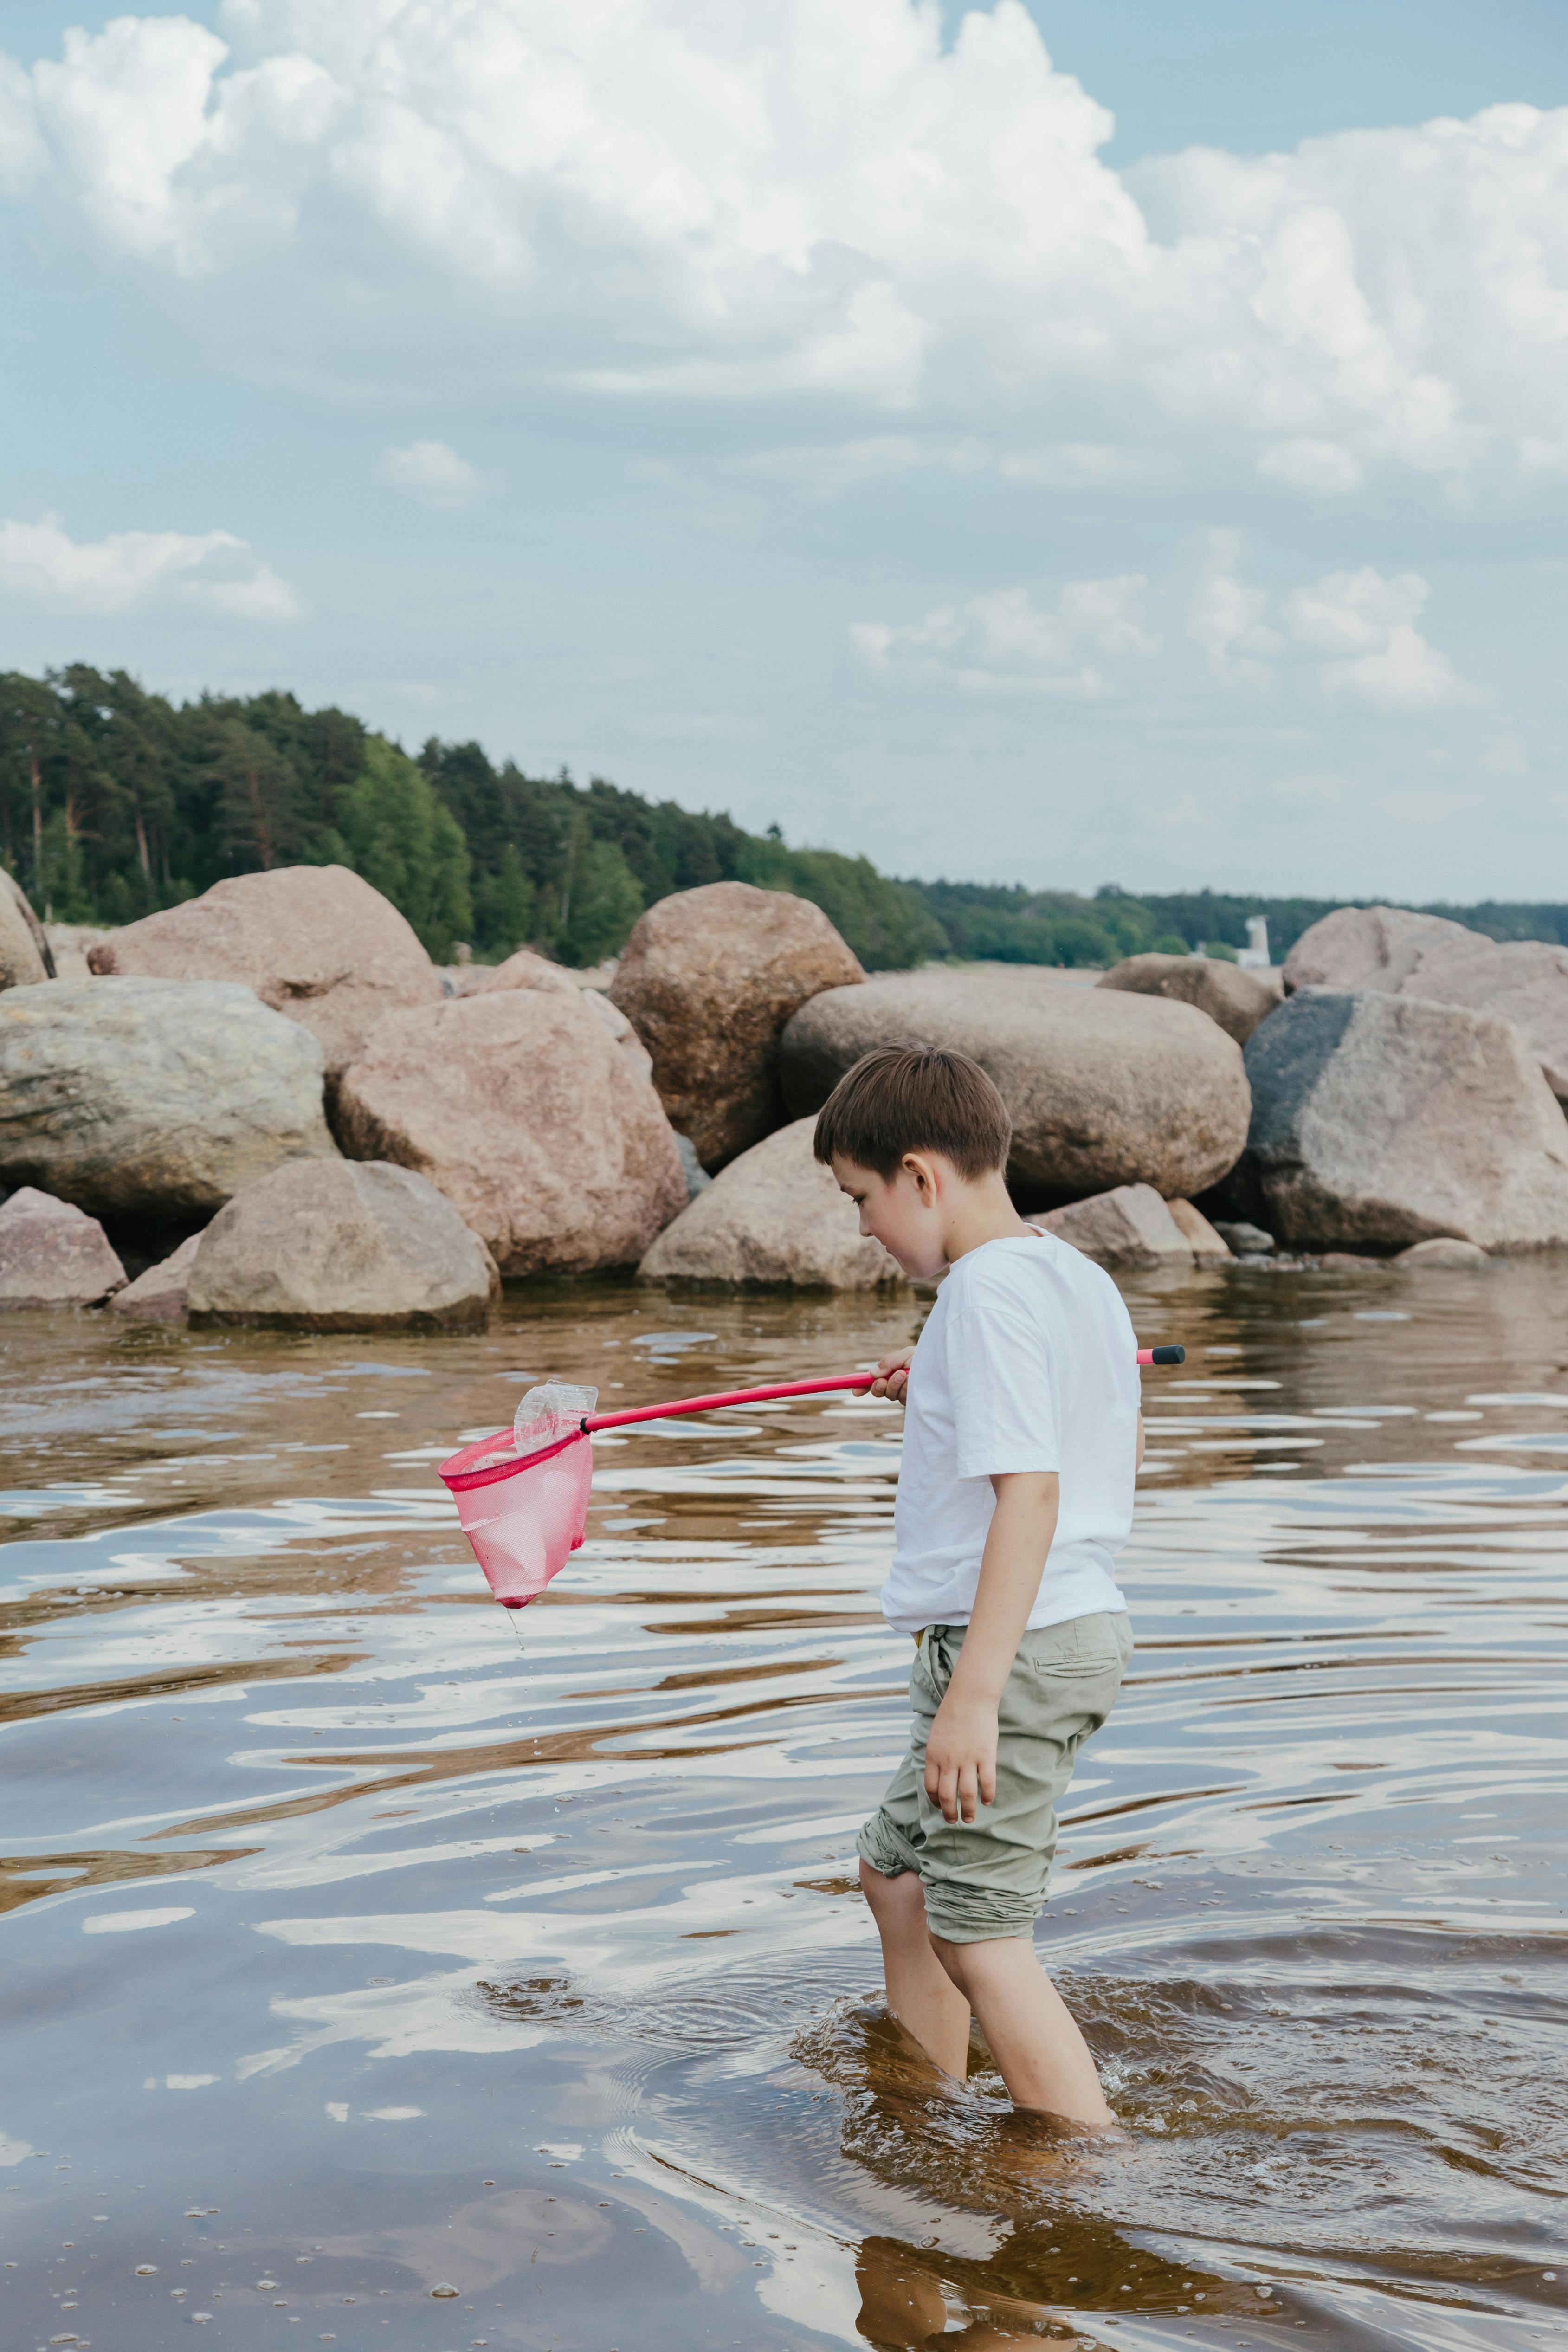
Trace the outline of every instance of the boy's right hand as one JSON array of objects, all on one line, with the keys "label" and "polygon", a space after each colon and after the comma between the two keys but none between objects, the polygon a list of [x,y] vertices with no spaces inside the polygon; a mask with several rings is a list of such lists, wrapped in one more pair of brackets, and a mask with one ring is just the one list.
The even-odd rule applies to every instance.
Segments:
[{"label": "boy's right hand", "polygon": [[912,1347],[895,1354],[889,1355],[879,1360],[871,1392],[875,1397],[887,1396],[896,1402],[905,1402],[908,1375],[915,1350]]}]

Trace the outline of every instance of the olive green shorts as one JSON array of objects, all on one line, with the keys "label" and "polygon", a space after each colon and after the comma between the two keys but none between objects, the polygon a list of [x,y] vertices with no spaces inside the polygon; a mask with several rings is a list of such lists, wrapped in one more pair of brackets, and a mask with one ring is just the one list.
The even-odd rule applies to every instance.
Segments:
[{"label": "olive green shorts", "polygon": [[910,1681],[914,1725],[910,1748],[877,1811],[862,1828],[858,1853],[886,1877],[914,1870],[922,1881],[929,1928],[944,1940],[961,1943],[1030,1935],[1046,1894],[1057,1835],[1056,1807],[1068,1788],[1078,1749],[1111,1711],[1134,1648],[1127,1614],[1101,1612],[1024,1633],[999,1704],[996,1799],[970,1823],[947,1823],[924,1787],[925,1745],[932,1721],[946,1688],[967,1629],[961,1625],[930,1626],[921,1639]]}]

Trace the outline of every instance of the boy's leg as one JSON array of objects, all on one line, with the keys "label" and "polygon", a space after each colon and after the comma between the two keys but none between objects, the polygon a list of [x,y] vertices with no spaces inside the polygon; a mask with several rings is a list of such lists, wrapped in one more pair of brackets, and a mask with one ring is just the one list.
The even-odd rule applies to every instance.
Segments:
[{"label": "boy's leg", "polygon": [[[1103,1722],[1114,1701],[1133,1644],[1124,1615],[1095,1614],[1024,1634],[998,1709],[998,1795],[972,1824],[948,1824],[920,1786],[918,1822],[906,1837],[918,1860],[933,1946],[954,1986],[973,2007],[1014,2103],[1103,2128],[1113,2121],[1080,2031],[1035,1958],[1031,1931],[1045,1895],[1056,1840],[1056,1812],[1082,1744]],[[958,1628],[936,1628],[922,1654],[935,1698],[945,1691],[963,1637]]]},{"label": "boy's leg", "polygon": [[1077,2025],[1039,1963],[1030,1940],[1019,1936],[969,1943],[950,1942],[933,1935],[931,1941],[941,1966],[963,2001],[977,2016],[1014,2105],[1099,2127],[1108,2127],[1115,2121],[1103,2094],[1094,2064]]},{"label": "boy's leg", "polygon": [[860,1866],[862,1885],[879,1928],[883,1950],[886,1994],[891,2012],[942,2070],[961,2081],[967,2078],[971,2010],[954,1976],[937,1957],[928,1930],[922,1885],[913,1870],[889,1877],[862,1857]]}]

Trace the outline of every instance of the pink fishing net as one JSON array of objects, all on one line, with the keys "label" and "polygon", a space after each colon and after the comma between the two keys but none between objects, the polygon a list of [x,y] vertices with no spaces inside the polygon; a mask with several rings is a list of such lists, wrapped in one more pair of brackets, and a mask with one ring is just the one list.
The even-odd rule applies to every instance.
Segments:
[{"label": "pink fishing net", "polygon": [[496,1599],[504,1606],[518,1609],[538,1597],[583,1541],[592,1475],[592,1444],[580,1424],[596,1402],[596,1391],[551,1382],[529,1391],[519,1406],[514,1427],[472,1444],[441,1465],[441,1476],[455,1499],[461,1523]]}]

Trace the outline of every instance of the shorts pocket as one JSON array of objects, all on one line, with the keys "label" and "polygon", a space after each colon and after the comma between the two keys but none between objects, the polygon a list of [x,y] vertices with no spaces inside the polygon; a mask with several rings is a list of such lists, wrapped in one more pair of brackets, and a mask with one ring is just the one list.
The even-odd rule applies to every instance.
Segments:
[{"label": "shorts pocket", "polygon": [[1091,1618],[1070,1621],[1060,1628],[1047,1629],[1055,1638],[1042,1642],[1040,1652],[1030,1660],[1035,1673],[1043,1682],[1095,1681],[1124,1672],[1130,1652],[1130,1638],[1117,1632],[1127,1625],[1125,1618],[1102,1614]]}]

